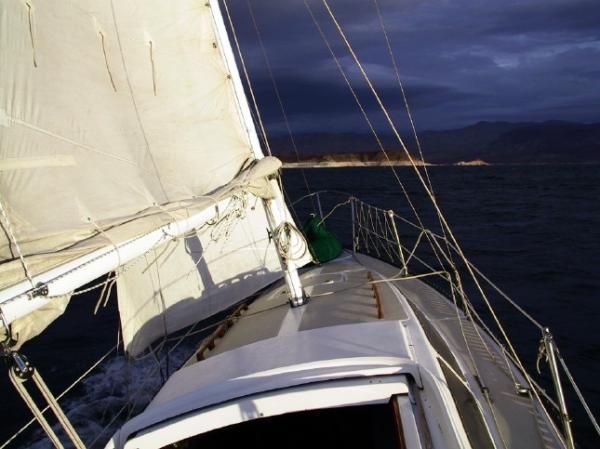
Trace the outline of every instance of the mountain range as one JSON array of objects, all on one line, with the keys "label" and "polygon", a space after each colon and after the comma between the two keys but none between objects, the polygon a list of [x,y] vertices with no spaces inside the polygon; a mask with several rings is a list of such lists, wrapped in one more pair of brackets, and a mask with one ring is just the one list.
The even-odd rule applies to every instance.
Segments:
[{"label": "mountain range", "polygon": [[[600,162],[600,123],[589,124],[560,121],[532,122],[521,122],[483,121],[463,128],[437,131],[425,131],[418,133],[425,160],[435,164],[450,164],[465,161],[480,160],[495,164],[533,164],[596,163]],[[378,153],[378,147],[372,135],[353,133],[306,133],[293,136],[302,161],[355,159],[364,161],[382,159],[372,153]],[[270,141],[275,153],[285,162],[292,162],[297,160],[288,137],[278,137]],[[404,153],[393,135],[380,136],[384,147],[389,154],[391,159],[399,161],[406,160]],[[414,157],[419,158],[414,139],[410,139],[407,133],[405,141]]]}]

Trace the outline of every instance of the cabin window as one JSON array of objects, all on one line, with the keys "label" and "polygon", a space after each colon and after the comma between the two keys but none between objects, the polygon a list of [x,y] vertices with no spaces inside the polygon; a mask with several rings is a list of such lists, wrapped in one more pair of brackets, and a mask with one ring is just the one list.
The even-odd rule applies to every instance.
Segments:
[{"label": "cabin window", "polygon": [[405,447],[392,404],[382,404],[314,410],[293,413],[277,416],[257,419],[215,430],[172,444],[163,449],[171,449],[220,448],[237,447],[269,449],[345,448],[356,447],[366,448],[397,449]]}]

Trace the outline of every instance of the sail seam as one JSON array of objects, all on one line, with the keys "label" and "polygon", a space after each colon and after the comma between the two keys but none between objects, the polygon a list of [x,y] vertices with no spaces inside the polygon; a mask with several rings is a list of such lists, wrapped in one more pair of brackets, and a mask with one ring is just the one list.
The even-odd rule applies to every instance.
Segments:
[{"label": "sail seam", "polygon": [[74,140],[51,131],[14,117],[8,116],[9,122],[26,127],[32,130],[71,144],[80,148],[97,153],[110,158],[136,166],[138,165],[135,162],[125,158],[120,157]]}]

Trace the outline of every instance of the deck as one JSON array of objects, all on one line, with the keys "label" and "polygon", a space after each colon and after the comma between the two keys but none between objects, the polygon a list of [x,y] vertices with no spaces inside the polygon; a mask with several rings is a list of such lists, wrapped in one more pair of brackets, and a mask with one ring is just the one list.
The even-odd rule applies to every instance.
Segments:
[{"label": "deck", "polygon": [[[387,281],[400,275],[397,268],[370,257],[347,252],[335,261],[305,270],[300,276],[311,301],[305,306],[290,308],[283,282],[277,283],[248,305],[237,309],[234,315],[209,338],[178,372],[173,375],[142,414],[126,424],[119,437],[124,438],[136,432],[136,444],[156,440],[168,421],[178,426],[177,417],[193,413],[206,425],[217,404],[233,404],[241,398],[258,398],[278,391],[308,388],[316,382],[343,382],[352,379],[404,375],[408,382],[402,381],[414,399],[413,411],[416,416],[422,415],[430,430],[420,435],[421,447],[457,447],[532,449],[560,449],[564,446],[551,422],[526,390],[517,391],[516,384],[526,385],[520,373],[502,354],[491,338],[471,322],[440,293],[419,280],[412,279]],[[253,418],[245,414],[234,417],[230,424]],[[197,433],[200,421],[194,421],[196,426],[179,432]],[[334,400],[348,405],[354,403],[350,398],[339,397]],[[463,424],[457,432],[456,419]]]}]

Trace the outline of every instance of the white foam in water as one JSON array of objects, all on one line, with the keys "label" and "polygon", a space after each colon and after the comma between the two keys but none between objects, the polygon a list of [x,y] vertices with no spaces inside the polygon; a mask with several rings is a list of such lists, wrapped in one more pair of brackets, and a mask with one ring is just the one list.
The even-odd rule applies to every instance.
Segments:
[{"label": "white foam in water", "polygon": [[[105,361],[80,383],[80,388],[71,397],[67,396],[60,404],[81,438],[88,448],[102,448],[115,432],[127,419],[143,411],[164,382],[156,359],[150,356],[137,361],[127,361],[125,356],[120,355]],[[179,345],[168,357],[171,370],[182,365],[196,346],[191,343]],[[26,443],[21,446],[22,449],[48,449],[49,441],[39,426]],[[52,427],[66,447],[73,447],[58,424]],[[161,369],[165,370],[165,351],[157,355],[161,360]]]}]

